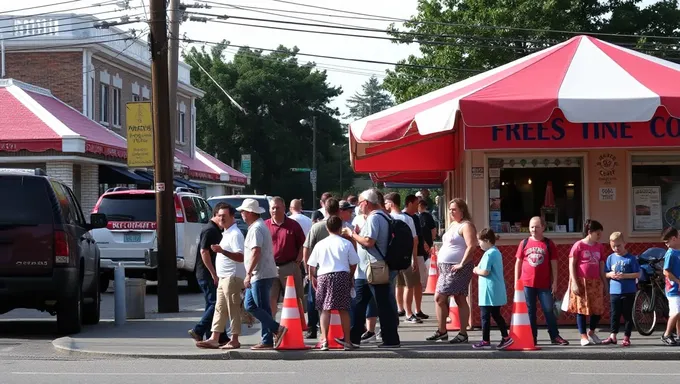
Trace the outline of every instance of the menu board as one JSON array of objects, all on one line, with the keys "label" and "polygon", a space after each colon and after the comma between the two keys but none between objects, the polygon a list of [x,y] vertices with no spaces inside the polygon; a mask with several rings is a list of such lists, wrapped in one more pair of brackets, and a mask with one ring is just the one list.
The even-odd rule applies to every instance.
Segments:
[{"label": "menu board", "polygon": [[661,188],[657,186],[646,186],[644,187],[633,187],[633,203],[634,225],[634,230],[639,231],[659,230],[663,229],[661,198]]}]

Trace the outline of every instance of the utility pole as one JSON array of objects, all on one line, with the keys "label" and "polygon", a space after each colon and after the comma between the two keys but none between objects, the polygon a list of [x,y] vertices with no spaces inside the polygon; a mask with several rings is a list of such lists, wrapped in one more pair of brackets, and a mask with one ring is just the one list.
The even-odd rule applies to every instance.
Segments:
[{"label": "utility pole", "polygon": [[168,134],[170,115],[168,97],[169,93],[168,70],[168,42],[166,18],[166,0],[150,0],[150,37],[152,64],[152,99],[154,142],[154,170],[155,180],[158,257],[157,275],[158,279],[158,311],[162,313],[179,312],[177,277],[176,244],[175,237],[175,216],[173,178],[173,148],[172,135]]},{"label": "utility pole", "polygon": [[175,140],[177,139],[178,121],[177,112],[177,94],[178,72],[179,50],[179,30],[181,13],[179,9],[180,0],[169,0],[168,9],[169,31],[169,44],[168,59],[169,81],[169,97],[170,119],[171,145],[174,147]]},{"label": "utility pole", "polygon": [[[317,128],[316,123],[316,116],[313,116],[313,122],[312,126],[313,134],[313,138],[312,142],[313,148],[313,156],[312,171],[315,176],[317,176],[317,164],[316,160],[317,156],[316,145]],[[312,200],[313,206],[312,210],[316,210],[317,196],[317,181],[318,180],[314,179],[312,185],[313,196]]]}]

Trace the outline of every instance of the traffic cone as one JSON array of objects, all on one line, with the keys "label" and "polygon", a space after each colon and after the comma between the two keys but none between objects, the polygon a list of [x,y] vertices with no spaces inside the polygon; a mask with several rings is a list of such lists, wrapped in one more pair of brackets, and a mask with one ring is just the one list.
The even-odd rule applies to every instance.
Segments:
[{"label": "traffic cone", "polygon": [[448,322],[446,327],[447,331],[457,331],[461,330],[459,309],[455,301],[454,297],[449,297],[449,317],[450,321]]},{"label": "traffic cone", "polygon": [[302,328],[294,280],[293,276],[288,276],[286,286],[280,324],[288,329],[283,338],[283,339],[277,350],[301,350],[310,349],[310,347],[305,344],[303,340]]},{"label": "traffic cone", "polygon": [[523,286],[523,282],[519,279],[516,284],[513,303],[513,312],[509,336],[515,341],[510,345],[504,350],[526,351],[541,350],[534,343],[533,333],[530,323]]},{"label": "traffic cone", "polygon": [[426,288],[423,294],[434,294],[436,290],[436,287],[438,279],[438,270],[437,259],[435,253],[431,251],[430,263]]},{"label": "traffic cone", "polygon": [[[344,349],[344,346],[335,341],[335,338],[344,339],[344,333],[342,329],[340,316],[338,310],[331,310],[330,324],[327,339],[329,349]],[[319,342],[316,346],[317,350],[321,348],[322,342]]]},{"label": "traffic cone", "polygon": [[301,321],[302,331],[307,331],[308,329],[308,327],[305,318],[305,312],[303,306],[302,300],[300,298],[298,301],[299,314]]}]

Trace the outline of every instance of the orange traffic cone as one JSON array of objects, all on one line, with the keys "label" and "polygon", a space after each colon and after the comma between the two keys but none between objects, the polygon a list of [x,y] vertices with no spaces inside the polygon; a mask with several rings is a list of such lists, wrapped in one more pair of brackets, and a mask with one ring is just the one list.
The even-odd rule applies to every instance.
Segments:
[{"label": "orange traffic cone", "polygon": [[431,251],[430,263],[426,288],[423,294],[434,294],[436,290],[436,287],[438,279],[438,268],[436,255]]},{"label": "orange traffic cone", "polygon": [[298,301],[299,314],[301,321],[302,331],[307,331],[308,329],[308,327],[305,318],[305,312],[303,306],[302,300],[300,298]]},{"label": "orange traffic cone", "polygon": [[[329,349],[344,349],[344,346],[335,341],[335,338],[344,339],[344,333],[342,329],[340,316],[338,310],[332,310],[330,316],[330,324],[327,339]],[[319,342],[316,346],[317,350],[321,348],[322,342]]]},{"label": "orange traffic cone", "polygon": [[505,350],[516,350],[526,351],[541,350],[534,343],[533,333],[531,328],[522,281],[518,280],[516,284],[513,303],[513,312],[510,330],[510,336],[514,341],[512,345],[508,346]]},{"label": "orange traffic cone", "polygon": [[281,325],[287,327],[287,331],[283,337],[283,339],[277,350],[301,350],[310,349],[310,347],[304,344],[299,309],[294,280],[293,276],[288,276],[287,280],[281,317]]},{"label": "orange traffic cone", "polygon": [[448,322],[446,327],[447,331],[457,331],[461,330],[459,309],[455,300],[454,297],[449,297],[449,317],[450,321]]}]

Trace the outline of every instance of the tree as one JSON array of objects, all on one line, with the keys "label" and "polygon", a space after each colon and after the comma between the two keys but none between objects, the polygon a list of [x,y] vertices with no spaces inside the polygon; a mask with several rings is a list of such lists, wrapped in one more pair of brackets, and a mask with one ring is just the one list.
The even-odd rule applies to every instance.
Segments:
[{"label": "tree", "polygon": [[248,113],[239,110],[216,84],[196,66],[191,71],[192,83],[206,92],[205,96],[197,101],[197,144],[210,153],[216,153],[223,162],[240,161],[241,154],[251,154],[252,168],[251,188],[260,193],[281,195],[288,200],[292,198],[303,198],[311,205],[311,186],[308,173],[293,173],[290,168],[312,168],[312,131],[309,126],[300,124],[301,119],[311,120],[315,115],[317,124],[317,162],[319,171],[318,191],[324,191],[337,185],[337,181],[321,172],[335,161],[333,145],[345,142],[338,117],[340,112],[327,106],[330,101],[341,94],[341,88],[328,85],[325,71],[319,71],[312,65],[299,65],[296,56],[297,48],[290,49],[281,46],[274,52],[265,55],[261,51],[242,48],[236,53],[232,61],[225,61],[223,55],[229,44],[224,42],[209,51],[193,49],[185,55],[188,63],[198,62]]},{"label": "tree", "polygon": [[399,103],[520,58],[573,37],[576,31],[584,34],[593,33],[614,33],[622,36],[597,35],[598,38],[646,53],[676,61],[680,60],[677,44],[669,39],[632,37],[623,35],[650,35],[672,37],[680,37],[677,27],[680,22],[680,13],[677,0],[663,0],[643,8],[639,7],[641,0],[584,0],[578,1],[551,0],[420,0],[417,14],[400,30],[392,26],[389,32],[401,43],[419,42],[421,56],[412,55],[400,62],[412,66],[397,66],[394,71],[389,71],[383,85],[395,96]]},{"label": "tree", "polygon": [[394,103],[390,94],[384,91],[383,87],[375,76],[372,76],[367,82],[363,84],[361,92],[357,92],[351,97],[347,101],[346,105],[349,110],[348,118],[360,119],[388,108],[394,105]]}]

